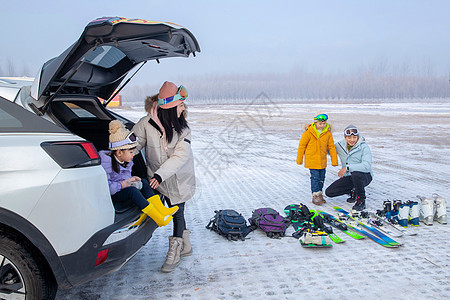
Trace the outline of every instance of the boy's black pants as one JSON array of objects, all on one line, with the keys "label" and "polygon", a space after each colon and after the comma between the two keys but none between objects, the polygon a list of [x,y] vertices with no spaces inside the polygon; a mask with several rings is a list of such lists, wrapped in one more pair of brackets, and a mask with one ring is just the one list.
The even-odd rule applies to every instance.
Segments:
[{"label": "boy's black pants", "polygon": [[355,191],[355,195],[365,199],[365,187],[372,181],[372,177],[370,173],[366,173],[357,171],[353,171],[350,176],[345,176],[335,181],[327,188],[325,192],[326,196],[330,197],[334,197],[346,194],[350,194],[351,191],[354,187]]}]

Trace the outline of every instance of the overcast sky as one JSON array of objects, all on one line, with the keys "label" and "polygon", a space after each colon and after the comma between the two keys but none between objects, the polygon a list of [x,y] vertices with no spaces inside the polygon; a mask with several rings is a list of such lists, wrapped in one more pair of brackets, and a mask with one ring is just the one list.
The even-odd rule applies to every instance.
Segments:
[{"label": "overcast sky", "polygon": [[382,63],[389,65],[408,65],[412,67],[431,66],[437,75],[447,75],[450,70],[450,1],[416,0],[405,0],[291,1],[151,1],[147,0],[109,1],[100,0],[52,1],[45,0],[33,1],[0,0],[1,13],[0,24],[1,31],[0,66],[5,72],[8,61],[12,61],[18,71],[26,67],[33,76],[45,61],[60,54],[76,40],[90,21],[98,17],[112,16],[174,22],[187,28],[196,36],[202,51],[194,58],[173,58],[147,64],[132,82],[153,84],[166,80],[174,80],[181,74],[186,76],[199,74],[271,72],[283,73],[298,69],[304,69],[314,72],[326,73],[345,72]]}]

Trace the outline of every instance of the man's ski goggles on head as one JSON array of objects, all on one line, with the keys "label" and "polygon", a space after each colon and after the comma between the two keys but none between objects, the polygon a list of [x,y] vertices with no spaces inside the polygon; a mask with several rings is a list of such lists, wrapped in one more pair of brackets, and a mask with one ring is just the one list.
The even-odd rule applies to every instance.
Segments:
[{"label": "man's ski goggles on head", "polygon": [[116,142],[109,143],[109,148],[115,148],[130,144],[136,143],[138,139],[136,136],[133,131],[131,131],[124,140]]},{"label": "man's ski goggles on head", "polygon": [[158,105],[162,105],[173,102],[174,101],[181,100],[181,101],[185,100],[188,96],[188,94],[187,89],[183,86],[181,84],[178,90],[176,95],[165,98],[161,99],[162,98],[158,98]]},{"label": "man's ski goggles on head", "polygon": [[325,114],[321,114],[317,115],[314,119],[318,121],[326,121],[328,120],[328,116]]},{"label": "man's ski goggles on head", "polygon": [[344,135],[347,136],[352,136],[350,135],[358,136],[359,134],[359,133],[358,129],[354,128],[348,128],[350,129],[346,129],[344,132]]}]

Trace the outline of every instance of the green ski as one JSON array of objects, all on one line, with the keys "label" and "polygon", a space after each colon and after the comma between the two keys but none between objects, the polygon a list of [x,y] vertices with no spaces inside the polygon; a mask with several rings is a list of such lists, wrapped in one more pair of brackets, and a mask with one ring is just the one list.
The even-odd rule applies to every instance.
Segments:
[{"label": "green ski", "polygon": [[344,223],[334,219],[334,216],[331,215],[323,211],[318,211],[324,218],[324,222],[328,223],[338,229],[339,229],[346,234],[355,239],[365,239],[366,237],[365,235],[359,234],[357,232],[350,230],[348,226]]}]

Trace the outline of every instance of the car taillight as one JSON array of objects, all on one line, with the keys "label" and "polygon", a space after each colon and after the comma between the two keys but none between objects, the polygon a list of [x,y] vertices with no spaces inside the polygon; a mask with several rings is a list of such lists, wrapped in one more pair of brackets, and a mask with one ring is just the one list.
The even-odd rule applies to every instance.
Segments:
[{"label": "car taillight", "polygon": [[65,169],[70,168],[75,168],[93,166],[100,164],[100,158],[97,151],[92,143],[85,141],[72,141],[68,142],[64,141],[65,142],[45,142],[41,143],[41,147],[52,157],[54,161],[58,163],[61,167]]},{"label": "car taillight", "polygon": [[106,260],[108,256],[109,249],[107,249],[99,251],[96,259],[94,267],[95,266],[97,266],[101,264],[106,261]]}]

